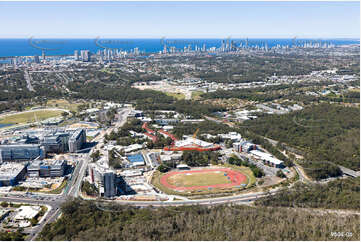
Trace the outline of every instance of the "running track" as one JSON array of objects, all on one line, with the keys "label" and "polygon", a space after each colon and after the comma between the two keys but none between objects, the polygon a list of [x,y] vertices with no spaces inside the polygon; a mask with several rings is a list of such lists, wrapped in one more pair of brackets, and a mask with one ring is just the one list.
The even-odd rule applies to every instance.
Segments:
[{"label": "running track", "polygon": [[[243,174],[234,170],[226,168],[221,168],[219,169],[209,169],[201,170],[185,171],[177,172],[173,171],[168,173],[161,177],[160,182],[160,183],[166,187],[179,191],[186,190],[192,190],[210,188],[226,188],[236,186],[238,186],[247,181],[247,177]],[[230,179],[231,183],[221,184],[219,184],[204,186],[180,187],[178,186],[172,185],[168,183],[168,178],[175,175],[179,174],[194,173],[201,173],[216,172],[214,171],[226,172],[228,177],[230,177]]]}]

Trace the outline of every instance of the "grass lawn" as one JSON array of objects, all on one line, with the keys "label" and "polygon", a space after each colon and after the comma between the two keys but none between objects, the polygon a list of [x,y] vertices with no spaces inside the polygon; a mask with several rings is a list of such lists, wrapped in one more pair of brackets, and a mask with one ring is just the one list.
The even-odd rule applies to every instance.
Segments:
[{"label": "grass lawn", "polygon": [[43,193],[56,194],[60,194],[63,190],[64,188],[67,184],[68,180],[66,179],[64,179],[60,186],[59,185],[56,189],[49,191]]},{"label": "grass lawn", "polygon": [[46,106],[49,107],[59,108],[66,109],[72,111],[77,111],[77,107],[83,103],[70,103],[69,101],[62,99],[51,99],[53,100],[48,100]]},{"label": "grass lawn", "polygon": [[60,116],[62,112],[63,111],[51,110],[34,110],[34,111],[15,114],[10,115],[0,118],[0,123],[3,124],[22,124],[36,122],[35,119],[35,114],[38,121],[39,121],[47,119],[53,117]]},{"label": "grass lawn", "polygon": [[189,173],[177,174],[172,176],[167,179],[168,183],[172,185],[184,187],[201,186],[205,186],[221,184],[226,184],[231,183],[224,174],[224,172],[220,172],[212,171],[213,172],[201,173]]},{"label": "grass lawn", "polygon": [[178,192],[171,189],[169,189],[165,186],[163,186],[160,182],[160,178],[165,174],[158,171],[155,171],[152,177],[152,183],[155,187],[164,192],[167,194],[172,195],[186,195],[182,192]]},{"label": "grass lawn", "polygon": [[198,100],[202,98],[199,96],[205,92],[199,91],[193,91],[191,97],[192,100]]},{"label": "grass lawn", "polygon": [[176,93],[166,92],[165,94],[169,96],[171,96],[179,100],[184,99],[185,99],[185,95],[182,93]]},{"label": "grass lawn", "polygon": [[251,169],[247,167],[241,166],[232,165],[228,164],[225,164],[221,166],[223,166],[231,168],[242,173],[247,176],[248,185],[246,186],[248,187],[252,186],[256,181],[256,178],[253,173]]},{"label": "grass lawn", "polygon": [[[244,188],[245,187],[215,188],[211,190],[205,189],[186,191],[177,191],[167,187],[163,185],[160,181],[161,177],[167,173],[163,173],[156,171],[153,175],[152,180],[152,184],[157,188],[167,194],[172,195],[178,195],[185,196],[191,199],[193,196],[197,197],[205,195],[217,196],[223,194],[229,194],[241,192],[251,187],[255,184],[256,180],[254,176],[252,171],[247,167],[242,167],[225,164],[219,167],[221,168],[223,167],[231,168],[236,171],[243,173],[247,178],[246,184],[248,185]],[[206,181],[206,185],[213,185],[222,183],[223,184],[229,183],[227,178],[223,174],[223,172],[219,174],[224,177],[217,177],[214,174],[206,173],[201,174],[207,176],[199,176],[199,178],[191,178],[192,182],[192,185],[189,185],[188,181],[186,181],[191,175],[182,174],[182,180],[184,187],[188,186],[196,186],[197,181],[199,186],[205,185],[201,183]],[[170,176],[167,180],[171,185],[173,181],[169,180]],[[204,181],[204,179],[209,179],[213,179],[213,181],[208,180]],[[212,176],[212,178],[208,178],[207,174]],[[222,181],[222,179],[226,179],[228,181]],[[173,183],[173,185],[179,185]],[[217,178],[214,180],[215,177]]]}]

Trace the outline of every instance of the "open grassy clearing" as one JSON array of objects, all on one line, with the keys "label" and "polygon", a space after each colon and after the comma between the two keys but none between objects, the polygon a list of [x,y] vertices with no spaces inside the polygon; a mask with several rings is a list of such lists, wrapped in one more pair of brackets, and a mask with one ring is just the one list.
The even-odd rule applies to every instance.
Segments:
[{"label": "open grassy clearing", "polygon": [[63,190],[67,184],[68,180],[66,179],[64,179],[62,183],[56,188],[52,190],[48,191],[44,192],[46,193],[53,194],[61,194]]},{"label": "open grassy clearing", "polygon": [[185,99],[185,94],[181,93],[175,93],[169,92],[165,92],[166,95],[173,97],[179,100],[184,99]]},{"label": "open grassy clearing", "polygon": [[201,99],[201,96],[199,96],[205,92],[199,91],[193,91],[191,95],[191,99],[193,100],[197,100]]},{"label": "open grassy clearing", "polygon": [[[67,184],[68,180],[66,179],[64,179],[61,184],[52,184],[52,188],[42,188],[43,189],[37,188],[31,188],[20,186],[16,186],[12,188],[12,191],[20,191],[24,192],[24,191],[41,193],[52,194],[61,194],[63,190]],[[54,187],[56,188],[53,189],[53,186]]]},{"label": "open grassy clearing", "polygon": [[70,102],[66,100],[62,99],[51,99],[53,100],[48,100],[46,104],[47,107],[52,107],[66,109],[72,111],[77,111],[77,107],[84,103],[76,103]]},{"label": "open grassy clearing", "polygon": [[203,173],[189,173],[177,174],[168,178],[167,180],[169,184],[176,186],[186,187],[199,186],[205,186],[221,184],[226,184],[231,183],[224,174],[224,172],[214,171],[209,171],[211,172]]},{"label": "open grassy clearing", "polygon": [[[37,121],[35,120],[41,121],[50,118],[58,116],[60,116],[63,111],[57,110],[36,110],[32,111],[29,111],[21,113],[13,114],[1,117],[0,119],[0,123],[3,124],[19,124],[32,123]],[[35,115],[36,116],[36,120],[35,117]]]}]

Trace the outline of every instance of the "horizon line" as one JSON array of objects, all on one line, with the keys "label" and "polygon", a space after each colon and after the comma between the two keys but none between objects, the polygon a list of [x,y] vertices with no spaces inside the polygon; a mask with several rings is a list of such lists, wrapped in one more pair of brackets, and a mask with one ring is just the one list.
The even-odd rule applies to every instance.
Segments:
[{"label": "horizon line", "polygon": [[296,36],[284,37],[243,37],[242,38],[238,37],[232,38],[231,36],[227,37],[171,37],[167,38],[166,36],[163,36],[159,38],[155,37],[105,37],[99,38],[99,36],[93,37],[37,37],[32,36],[28,37],[0,37],[0,41],[2,39],[98,39],[151,39],[203,39],[255,39],[316,39],[320,40],[325,39],[333,39],[331,40],[341,39],[360,40],[360,37],[300,37]]}]

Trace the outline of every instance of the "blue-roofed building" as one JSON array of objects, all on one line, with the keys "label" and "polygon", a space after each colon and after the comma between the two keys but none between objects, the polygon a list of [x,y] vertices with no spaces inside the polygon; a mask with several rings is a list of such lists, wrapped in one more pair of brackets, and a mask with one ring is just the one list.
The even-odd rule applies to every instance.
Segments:
[{"label": "blue-roofed building", "polygon": [[9,161],[26,160],[30,160],[34,159],[38,157],[41,159],[45,157],[45,149],[39,145],[31,144],[15,144],[13,145],[0,145],[0,161]]},{"label": "blue-roofed building", "polygon": [[144,159],[142,154],[137,154],[133,155],[128,155],[127,157],[130,162],[131,162],[132,166],[143,166],[145,163]]}]

